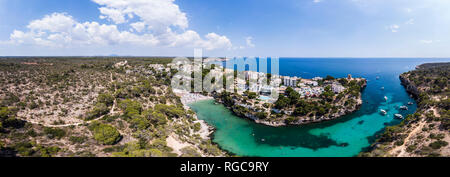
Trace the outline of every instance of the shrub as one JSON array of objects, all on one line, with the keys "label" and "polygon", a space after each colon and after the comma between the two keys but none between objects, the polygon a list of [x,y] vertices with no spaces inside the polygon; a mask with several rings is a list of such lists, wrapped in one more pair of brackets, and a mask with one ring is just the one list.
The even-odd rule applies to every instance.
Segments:
[{"label": "shrub", "polygon": [[184,109],[181,107],[164,105],[165,104],[159,104],[155,106],[155,111],[159,112],[164,114],[170,118],[174,118],[174,117],[178,118],[183,116],[185,113]]},{"label": "shrub", "polygon": [[99,103],[103,103],[108,106],[112,106],[114,102],[114,98],[115,100],[114,96],[113,96],[110,94],[100,94],[97,99],[98,104]]},{"label": "shrub", "polygon": [[20,142],[18,143],[13,146],[14,150],[16,150],[20,155],[25,156],[30,156],[34,153],[33,146],[30,142]]},{"label": "shrub", "polygon": [[110,110],[109,109],[106,105],[107,104],[101,103],[97,103],[92,111],[88,112],[86,118],[87,120],[91,120],[99,117],[109,113]]},{"label": "shrub", "polygon": [[437,141],[436,141],[430,144],[429,146],[434,149],[439,149],[448,145],[449,144],[445,141],[439,140]]},{"label": "shrub", "polygon": [[98,141],[100,143],[106,145],[111,145],[115,144],[121,139],[121,135],[120,134],[116,128],[110,125],[95,123],[94,124],[89,127],[89,128],[92,132],[94,136],[94,139]]},{"label": "shrub", "polygon": [[47,127],[45,128],[44,129],[44,133],[51,139],[59,139],[63,138],[66,134],[66,133],[63,129],[57,128],[51,128]]},{"label": "shrub", "polygon": [[197,132],[201,130],[201,124],[199,123],[195,123],[194,126],[194,128],[193,128],[195,132]]},{"label": "shrub", "polygon": [[195,148],[191,147],[187,146],[189,147],[182,148],[180,151],[184,154],[182,154],[182,157],[200,157],[201,155],[197,152]]},{"label": "shrub", "polygon": [[85,136],[72,136],[69,138],[69,142],[70,141],[74,144],[83,144],[87,139],[87,137]]},{"label": "shrub", "polygon": [[130,100],[131,99],[127,99],[120,102],[119,107],[123,110],[126,117],[129,118],[136,116],[140,114],[141,114],[142,109],[142,105],[139,102]]},{"label": "shrub", "polygon": [[130,126],[134,128],[136,128],[140,130],[142,130],[147,129],[150,125],[150,121],[147,119],[141,116],[134,116],[136,117],[131,120],[131,124]]}]

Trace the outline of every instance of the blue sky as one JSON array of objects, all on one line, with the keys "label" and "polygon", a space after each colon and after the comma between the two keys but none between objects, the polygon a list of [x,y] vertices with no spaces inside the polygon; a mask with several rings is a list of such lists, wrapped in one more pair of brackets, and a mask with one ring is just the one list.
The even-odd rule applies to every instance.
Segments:
[{"label": "blue sky", "polygon": [[206,56],[258,56],[299,57],[450,57],[450,1],[444,0],[280,0],[174,0],[17,0],[0,0],[0,55],[111,55],[109,54],[144,56],[192,56],[194,48],[203,48]]}]

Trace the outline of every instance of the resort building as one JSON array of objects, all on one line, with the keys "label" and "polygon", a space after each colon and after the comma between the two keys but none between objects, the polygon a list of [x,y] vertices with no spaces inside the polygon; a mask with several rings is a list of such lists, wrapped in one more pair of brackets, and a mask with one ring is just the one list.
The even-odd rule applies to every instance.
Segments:
[{"label": "resort building", "polygon": [[297,86],[297,82],[299,78],[297,77],[293,77],[285,76],[287,77],[283,77],[283,81],[285,86],[290,87],[295,87]]},{"label": "resort building", "polygon": [[305,84],[316,87],[317,85],[318,87],[318,82],[316,81],[311,81],[307,80],[309,81],[305,81]]},{"label": "resort building", "polygon": [[323,78],[321,77],[314,77],[312,80],[316,81],[323,80]]},{"label": "resort building", "polygon": [[335,83],[330,87],[332,87],[332,91],[336,93],[340,93],[344,91],[345,89],[345,87],[340,84]]}]

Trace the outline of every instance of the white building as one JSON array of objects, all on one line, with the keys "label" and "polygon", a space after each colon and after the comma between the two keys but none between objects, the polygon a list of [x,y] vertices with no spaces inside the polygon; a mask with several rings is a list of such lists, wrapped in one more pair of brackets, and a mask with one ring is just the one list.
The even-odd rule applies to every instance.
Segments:
[{"label": "white building", "polygon": [[332,91],[336,93],[340,93],[344,91],[345,89],[345,87],[339,84],[334,83],[333,85],[332,83]]},{"label": "white building", "polygon": [[318,82],[316,81],[305,81],[305,84],[313,86],[318,86]]},{"label": "white building", "polygon": [[316,81],[323,80],[323,78],[321,77],[314,77],[312,80]]},{"label": "white building", "polygon": [[285,76],[287,77],[283,77],[283,81],[285,86],[291,87],[295,87],[297,86],[297,82],[298,78],[296,77],[291,77]]}]

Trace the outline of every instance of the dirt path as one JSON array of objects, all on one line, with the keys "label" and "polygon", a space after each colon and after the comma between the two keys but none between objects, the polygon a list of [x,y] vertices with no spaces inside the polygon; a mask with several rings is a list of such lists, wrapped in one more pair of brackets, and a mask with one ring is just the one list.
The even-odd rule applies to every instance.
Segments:
[{"label": "dirt path", "polygon": [[[67,124],[57,125],[43,124],[35,121],[24,119],[19,119],[33,124],[38,124],[46,127],[57,128],[67,127],[74,126],[79,126],[85,124],[89,124],[93,122],[101,119],[106,116],[106,115],[104,115],[100,117],[89,121],[78,123]],[[114,110],[116,106],[116,99],[114,99],[114,101],[113,105],[109,114],[106,114],[108,115],[113,114],[114,114]],[[111,84],[113,81],[112,73],[110,73]],[[116,88],[115,89],[116,91]]]},{"label": "dirt path", "polygon": [[[115,114],[114,110],[115,110],[117,102],[115,98],[113,104],[113,105],[110,111],[110,114]],[[112,84],[113,82],[113,77],[112,73],[110,73],[110,78]],[[114,85],[114,92],[117,90],[116,85]]]},{"label": "dirt path", "polygon": [[398,152],[400,152],[395,156],[399,157],[403,157],[405,155],[406,151],[406,144],[412,136],[416,135],[424,126],[426,122],[426,121],[421,120],[423,121],[420,121],[418,126],[411,131],[405,139],[403,144],[400,146],[396,147],[388,152],[388,154],[394,155],[395,154]]}]

